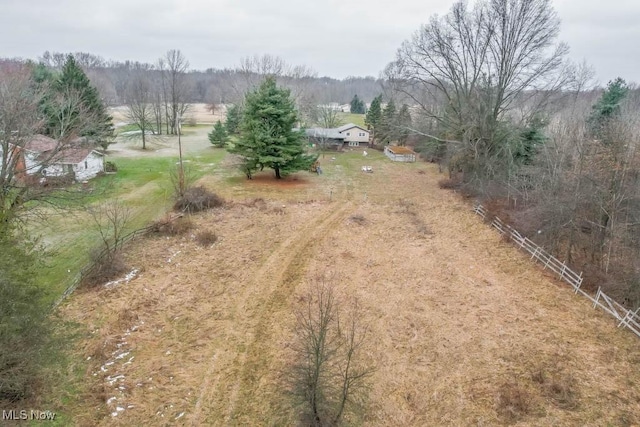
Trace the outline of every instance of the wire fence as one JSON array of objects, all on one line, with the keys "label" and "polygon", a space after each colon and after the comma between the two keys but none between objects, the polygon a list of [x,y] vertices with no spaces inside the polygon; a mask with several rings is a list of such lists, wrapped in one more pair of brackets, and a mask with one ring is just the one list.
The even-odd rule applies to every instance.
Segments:
[{"label": "wire fence", "polygon": [[531,255],[531,259],[542,264],[544,269],[549,269],[558,275],[560,279],[571,285],[575,292],[580,294],[592,301],[595,307],[599,307],[611,315],[619,322],[617,327],[625,327],[629,329],[640,338],[640,307],[634,311],[628,309],[605,294],[599,286],[595,297],[581,288],[583,281],[582,272],[577,273],[567,266],[566,262],[562,262],[535,243],[504,222],[496,216],[491,217],[487,209],[480,204],[474,206],[473,211],[485,220],[491,220],[491,226],[497,230],[501,235],[506,236],[519,248]]}]

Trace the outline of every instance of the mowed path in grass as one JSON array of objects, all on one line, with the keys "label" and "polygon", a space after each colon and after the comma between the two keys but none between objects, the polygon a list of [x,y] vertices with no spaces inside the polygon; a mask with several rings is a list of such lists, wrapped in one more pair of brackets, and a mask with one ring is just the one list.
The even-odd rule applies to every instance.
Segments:
[{"label": "mowed path in grass", "polygon": [[[307,283],[317,276],[330,276],[342,301],[357,297],[370,332],[362,358],[375,369],[362,421],[366,425],[491,425],[515,422],[524,425],[627,425],[639,422],[640,341],[562,284],[553,280],[477,218],[456,194],[437,188],[437,169],[427,164],[394,164],[375,151],[367,158],[355,152],[325,156],[323,177],[301,173],[283,183],[264,178],[250,181],[214,174],[200,180],[230,201],[227,207],[193,217],[197,229],[180,237],[149,237],[131,246],[128,256],[130,265],[141,268],[141,275],[126,285],[75,294],[62,308],[64,314],[86,326],[87,336],[79,345],[78,358],[90,358],[86,390],[81,399],[65,409],[79,425],[296,425],[297,416],[284,384],[293,359],[294,311],[301,306]],[[220,239],[210,247],[201,247],[192,239],[198,230],[214,230]],[[114,360],[124,338],[129,355]],[[374,165],[374,174],[359,172],[364,164]]]}]

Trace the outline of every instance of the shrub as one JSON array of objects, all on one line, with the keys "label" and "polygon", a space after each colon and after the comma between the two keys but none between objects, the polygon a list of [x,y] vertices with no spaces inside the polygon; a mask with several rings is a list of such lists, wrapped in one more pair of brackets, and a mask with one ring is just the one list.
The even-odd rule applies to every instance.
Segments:
[{"label": "shrub", "polygon": [[191,220],[187,217],[172,218],[168,216],[157,221],[150,227],[150,231],[156,233],[164,235],[173,236],[183,235],[184,234],[193,228],[193,224]]},{"label": "shrub", "polygon": [[44,385],[43,377],[46,364],[45,358],[56,357],[52,353],[54,341],[53,324],[55,320],[49,317],[49,308],[47,302],[42,297],[43,291],[34,280],[38,266],[39,256],[10,237],[8,232],[0,228],[0,304],[0,407],[9,408],[13,402],[17,402],[34,394],[38,387]]},{"label": "shrub", "polygon": [[174,205],[174,209],[180,211],[191,213],[198,212],[224,205],[224,200],[214,193],[201,186],[188,188],[184,193],[185,194],[177,199]]},{"label": "shrub", "polygon": [[459,180],[453,179],[442,179],[438,181],[438,184],[439,188],[444,189],[455,190],[460,188],[461,184]]},{"label": "shrub", "polygon": [[91,253],[91,266],[85,274],[82,279],[83,284],[89,286],[97,286],[115,280],[127,272],[128,272],[128,267],[119,252],[109,253],[104,251],[96,250]]},{"label": "shrub", "polygon": [[218,237],[215,232],[214,232],[210,230],[203,230],[196,234],[195,239],[196,237],[196,240],[200,245],[205,247],[210,246],[218,240]]},{"label": "shrub", "polygon": [[106,161],[105,164],[104,168],[105,172],[117,172],[118,169],[115,163],[110,161]]}]

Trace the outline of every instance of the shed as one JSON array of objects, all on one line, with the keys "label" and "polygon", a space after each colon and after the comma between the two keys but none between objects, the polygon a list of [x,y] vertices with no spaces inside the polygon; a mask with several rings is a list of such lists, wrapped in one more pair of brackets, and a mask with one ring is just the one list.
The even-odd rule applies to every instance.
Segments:
[{"label": "shed", "polygon": [[385,146],[384,151],[385,155],[393,161],[404,162],[416,162],[416,153],[412,150],[406,147],[398,146]]}]

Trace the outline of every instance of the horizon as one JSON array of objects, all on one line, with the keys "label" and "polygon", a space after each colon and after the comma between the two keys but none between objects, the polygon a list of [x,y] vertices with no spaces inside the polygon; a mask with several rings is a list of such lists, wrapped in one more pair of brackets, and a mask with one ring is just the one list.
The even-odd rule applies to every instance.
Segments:
[{"label": "horizon", "polygon": [[[3,49],[3,56],[36,59],[46,51],[71,52],[86,52],[117,61],[131,60],[140,62],[153,63],[169,49],[180,48],[194,70],[235,69],[241,59],[261,52],[282,58],[290,65],[304,65],[313,69],[319,77],[328,77],[342,80],[351,76],[378,78],[385,66],[394,59],[396,49],[434,15],[448,13],[453,1],[438,0],[426,6],[415,0],[400,0],[391,11],[386,3],[376,0],[358,0],[344,4],[334,1],[307,4],[305,8],[290,0],[282,0],[268,6],[254,0],[235,4],[221,0],[212,3],[198,0],[185,5],[173,0],[140,0],[133,5],[122,0],[103,4],[66,0],[54,4],[41,0],[26,3],[15,0],[6,0],[0,19],[0,37],[13,42]],[[557,0],[552,3],[562,22],[558,41],[566,42],[571,50],[568,58],[578,63],[585,61],[595,69],[597,84],[602,85],[619,76],[629,82],[640,82],[640,46],[633,42],[640,37],[640,27],[634,24],[640,14],[640,4],[630,0],[622,0],[613,8],[604,8],[595,0]]]}]

